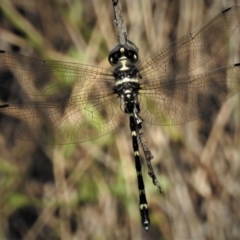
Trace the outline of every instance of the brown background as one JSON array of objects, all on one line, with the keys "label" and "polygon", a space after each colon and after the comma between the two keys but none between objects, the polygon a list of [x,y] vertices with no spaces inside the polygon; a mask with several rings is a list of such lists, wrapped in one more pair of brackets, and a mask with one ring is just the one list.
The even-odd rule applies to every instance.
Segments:
[{"label": "brown background", "polygon": [[[145,124],[145,136],[155,157],[152,163],[164,190],[164,195],[159,194],[147,174],[145,164],[143,167],[146,191],[150,208],[151,228],[147,234],[142,229],[138,207],[138,193],[128,123],[114,132],[94,141],[84,143],[53,147],[37,145],[29,142],[9,141],[0,135],[0,239],[157,239],[240,239],[240,189],[239,185],[240,175],[240,106],[239,95],[236,95],[206,117],[178,126],[164,127]],[[110,0],[93,0],[89,1],[71,0],[1,0],[0,25],[0,49],[15,52],[39,58],[83,63],[110,68],[106,57],[116,43],[116,36],[112,20],[113,14]],[[129,39],[139,47],[141,60],[178,38],[185,35],[198,28],[223,10],[234,5],[240,5],[239,1],[199,0],[181,0],[177,1],[161,0],[150,1],[140,0],[133,1],[121,0],[124,17],[127,26]],[[230,44],[205,66],[197,69],[196,73],[239,62],[239,30],[231,39]]]}]

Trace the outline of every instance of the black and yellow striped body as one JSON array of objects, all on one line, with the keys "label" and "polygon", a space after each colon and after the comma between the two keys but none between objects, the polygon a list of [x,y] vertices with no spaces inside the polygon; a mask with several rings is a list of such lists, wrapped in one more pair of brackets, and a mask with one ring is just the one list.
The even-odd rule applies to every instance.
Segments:
[{"label": "black and yellow striped body", "polygon": [[141,165],[139,153],[138,135],[141,128],[141,123],[138,113],[140,112],[140,108],[138,100],[138,92],[140,89],[140,85],[139,81],[141,77],[137,69],[134,64],[137,59],[137,52],[134,52],[130,47],[130,50],[125,47],[127,46],[118,46],[117,49],[110,54],[109,59],[110,63],[115,66],[114,74],[116,81],[115,86],[113,90],[118,95],[121,100],[121,107],[124,112],[130,116],[130,126],[132,137],[132,142],[135,159],[135,166],[137,175],[137,179],[139,192],[139,204],[141,217],[143,226],[146,231],[149,231],[150,221],[148,211],[148,206],[146,197],[145,192],[144,183],[142,175]]},{"label": "black and yellow striped body", "polygon": [[141,218],[143,226],[146,231],[148,231],[150,225],[150,221],[148,211],[148,206],[146,197],[145,192],[144,182],[143,179],[141,167],[141,163],[139,153],[139,148],[138,144],[137,133],[141,128],[141,122],[140,124],[136,124],[133,114],[130,117],[130,126],[132,137],[132,143],[134,152],[135,162],[135,166],[137,175],[137,179],[139,192],[139,203]]}]

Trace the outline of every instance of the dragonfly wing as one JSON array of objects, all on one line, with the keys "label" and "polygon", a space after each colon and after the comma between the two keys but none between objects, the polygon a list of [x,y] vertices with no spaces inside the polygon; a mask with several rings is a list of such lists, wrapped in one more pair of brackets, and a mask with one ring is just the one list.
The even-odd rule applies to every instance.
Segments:
[{"label": "dragonfly wing", "polygon": [[25,94],[26,94],[30,97],[50,97],[57,94],[59,98],[72,91],[72,87],[77,81],[81,87],[85,85],[93,84],[100,81],[109,81],[112,85],[114,81],[112,72],[102,68],[82,64],[57,61],[48,61],[36,59],[4,51],[0,51],[0,75],[1,79],[0,84],[1,88],[13,90],[21,88]]},{"label": "dragonfly wing", "polygon": [[141,89],[139,98],[141,109],[140,115],[143,119],[145,121],[152,124],[161,125],[173,125],[182,124],[195,119],[208,113],[235,94],[240,91],[240,64],[234,64],[236,65],[218,69],[214,71],[194,76],[177,77],[175,76],[164,77],[155,81],[151,81],[147,87]]},{"label": "dragonfly wing", "polygon": [[222,12],[209,22],[199,29],[183,37],[157,52],[139,64],[138,68],[140,73],[147,83],[153,79],[164,76],[182,74],[193,70],[206,63],[226,44],[230,37],[240,25],[240,7],[234,6]]},{"label": "dragonfly wing", "polygon": [[119,100],[117,95],[113,93],[114,79],[112,72],[104,69],[87,65],[52,61],[43,61],[19,55],[6,52],[0,52],[0,91],[6,94],[0,106],[0,132],[7,134],[10,137],[29,141],[34,140],[38,142],[49,144],[62,144],[82,142],[102,136],[114,130],[120,123],[124,119],[124,115],[119,106]]}]

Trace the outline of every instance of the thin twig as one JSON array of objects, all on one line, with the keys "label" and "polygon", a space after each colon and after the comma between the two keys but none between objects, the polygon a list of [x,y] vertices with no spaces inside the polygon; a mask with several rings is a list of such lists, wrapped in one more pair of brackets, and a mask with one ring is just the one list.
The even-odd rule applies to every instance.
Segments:
[{"label": "thin twig", "polygon": [[127,41],[127,34],[126,27],[124,23],[120,1],[116,0],[112,0],[113,7],[114,11],[114,24],[118,32],[118,38],[119,44],[124,45],[126,45]]},{"label": "thin twig", "polygon": [[[157,186],[159,192],[163,194],[161,186],[155,174],[154,170],[152,166],[151,161],[154,157],[151,152],[147,145],[146,139],[145,139],[143,130],[141,126],[142,120],[139,116],[135,108],[134,110],[134,114],[133,114],[135,122],[137,135],[138,141],[140,145],[142,148],[145,158],[147,165],[148,170],[148,174],[151,178],[154,185]],[[139,127],[140,125],[140,129]]]}]

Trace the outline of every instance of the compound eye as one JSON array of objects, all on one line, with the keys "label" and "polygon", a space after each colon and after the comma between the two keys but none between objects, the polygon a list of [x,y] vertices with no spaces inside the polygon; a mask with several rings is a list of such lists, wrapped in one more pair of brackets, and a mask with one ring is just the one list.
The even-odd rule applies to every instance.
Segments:
[{"label": "compound eye", "polygon": [[109,61],[111,65],[113,65],[117,64],[118,61],[120,57],[120,53],[117,51],[113,53],[109,56]]},{"label": "compound eye", "polygon": [[117,52],[114,54],[114,58],[118,60],[120,58],[120,54],[121,53]]},{"label": "compound eye", "polygon": [[128,58],[131,62],[136,63],[138,59],[138,57],[135,51],[133,51],[129,50],[127,56]]},{"label": "compound eye", "polygon": [[117,63],[120,57],[120,56],[119,52],[117,52],[113,54],[113,58],[114,62],[116,62]]},{"label": "compound eye", "polygon": [[134,53],[133,58],[134,58],[134,62],[137,62],[138,58],[138,55]]},{"label": "compound eye", "polygon": [[129,50],[127,55],[129,59],[132,59],[133,58],[133,54],[132,51]]}]

